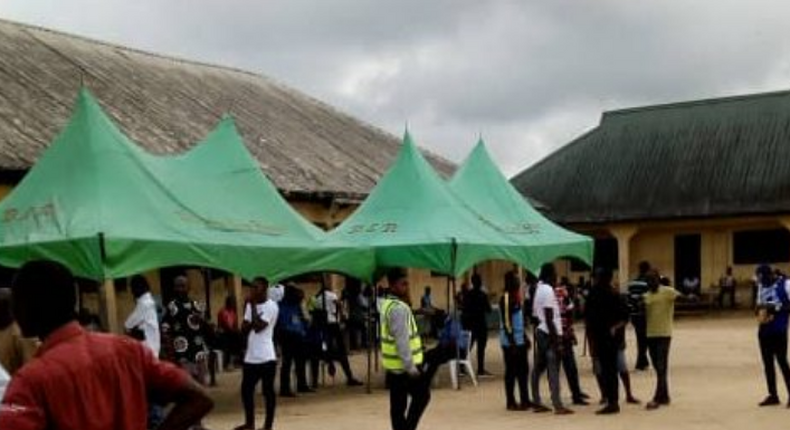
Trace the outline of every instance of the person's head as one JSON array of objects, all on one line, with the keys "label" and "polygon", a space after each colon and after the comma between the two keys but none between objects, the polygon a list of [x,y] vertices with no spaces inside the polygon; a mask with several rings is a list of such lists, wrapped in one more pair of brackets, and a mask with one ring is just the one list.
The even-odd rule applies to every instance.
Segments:
[{"label": "person's head", "polygon": [[594,280],[595,288],[603,290],[608,290],[612,289],[613,272],[611,269],[604,267],[599,267],[595,269],[593,276]]},{"label": "person's head", "polygon": [[537,282],[537,277],[531,272],[526,272],[525,279],[525,283],[526,281],[527,285],[534,286]]},{"label": "person's head", "polygon": [[426,286],[424,289],[424,295],[426,296],[430,296],[431,294],[431,288],[430,286]]},{"label": "person's head", "polygon": [[228,295],[227,297],[226,295],[224,307],[229,310],[236,310],[236,300],[235,296],[231,295]]},{"label": "person's head", "polygon": [[646,274],[646,280],[649,290],[653,292],[657,291],[660,285],[660,276],[656,270],[650,269]]},{"label": "person's head", "polygon": [[516,298],[520,293],[520,286],[519,284],[514,282],[509,282],[511,283],[505,283],[504,289],[505,293],[510,295],[512,298]]},{"label": "person's head", "polygon": [[252,284],[253,289],[252,296],[252,300],[259,303],[266,301],[268,294],[269,281],[264,277],[257,277],[253,279]]},{"label": "person's head", "polygon": [[390,293],[401,298],[407,298],[408,296],[409,288],[408,279],[405,271],[401,269],[391,269],[387,274],[387,279]]},{"label": "person's head", "polygon": [[180,275],[175,278],[173,282],[173,290],[177,298],[181,299],[185,299],[188,297],[189,289],[189,284],[187,276]]},{"label": "person's head", "polygon": [[6,328],[13,323],[13,313],[11,308],[12,304],[12,294],[10,288],[0,288],[0,329]]},{"label": "person's head", "polygon": [[93,316],[89,309],[83,307],[79,309],[77,319],[80,325],[84,327],[90,326],[93,322]]},{"label": "person's head", "polygon": [[762,285],[771,285],[774,281],[774,273],[770,266],[765,264],[759,266],[756,270],[756,275],[758,282]]},{"label": "person's head", "polygon": [[661,286],[665,286],[667,287],[671,286],[671,282],[669,278],[665,276],[660,276],[659,283]]},{"label": "person's head", "polygon": [[24,336],[44,338],[57,329],[66,324],[75,320],[76,292],[75,281],[69,269],[57,262],[46,260],[38,260],[24,264],[18,273],[12,287],[12,310],[18,324]]},{"label": "person's head", "polygon": [[299,303],[298,294],[298,288],[291,284],[286,284],[283,290],[283,294],[282,303],[291,305]]},{"label": "person's head", "polygon": [[140,275],[135,275],[131,280],[131,291],[134,297],[138,298],[146,293],[150,292],[150,288],[146,278]]},{"label": "person's head", "polygon": [[473,288],[476,289],[480,289],[482,286],[482,280],[481,276],[477,273],[474,273],[471,277],[471,283]]},{"label": "person's head", "polygon": [[651,266],[649,262],[647,261],[641,261],[638,266],[639,274],[639,275],[644,276],[646,276],[649,271],[651,270]]},{"label": "person's head", "polygon": [[726,270],[726,275],[731,276],[733,272],[733,270],[731,266],[728,266]]},{"label": "person's head", "polygon": [[564,286],[570,286],[570,282],[568,277],[564,276],[560,278],[560,284]]},{"label": "person's head", "polygon": [[553,286],[556,282],[556,271],[553,263],[545,263],[541,268],[539,278],[542,282]]}]

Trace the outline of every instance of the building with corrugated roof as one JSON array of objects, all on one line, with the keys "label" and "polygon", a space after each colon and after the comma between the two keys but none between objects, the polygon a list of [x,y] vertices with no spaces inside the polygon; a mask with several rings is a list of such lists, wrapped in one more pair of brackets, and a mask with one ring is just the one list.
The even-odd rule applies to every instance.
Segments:
[{"label": "building with corrugated roof", "polygon": [[[617,267],[621,284],[635,274],[640,260],[648,261],[679,286],[684,278],[699,277],[703,289],[716,285],[729,265],[742,286],[750,285],[756,263],[769,263],[787,271],[790,266],[790,92],[776,92],[643,107],[605,112],[598,126],[514,177],[511,181],[524,195],[541,201],[552,219],[576,230],[596,237],[596,263]],[[572,263],[570,270],[581,269]],[[751,292],[742,291],[744,298]]]}]

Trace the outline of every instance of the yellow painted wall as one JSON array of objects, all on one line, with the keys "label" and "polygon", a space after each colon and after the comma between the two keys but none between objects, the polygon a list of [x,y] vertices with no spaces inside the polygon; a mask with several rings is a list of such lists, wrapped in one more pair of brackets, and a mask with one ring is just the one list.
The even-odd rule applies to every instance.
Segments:
[{"label": "yellow painted wall", "polygon": [[1,184],[0,185],[0,200],[1,200],[7,195],[10,193],[13,187],[9,185]]},{"label": "yellow painted wall", "polygon": [[674,234],[670,231],[660,231],[642,230],[635,235],[631,240],[631,247],[629,273],[633,275],[638,272],[638,264],[642,261],[647,261],[664,276],[668,277],[674,281]]},{"label": "yellow painted wall", "polygon": [[[775,217],[745,217],[739,218],[704,220],[687,220],[667,222],[650,222],[638,224],[638,230],[630,241],[629,270],[630,277],[635,276],[639,262],[645,260],[675,283],[674,276],[674,241],[677,234],[701,234],[701,285],[704,290],[716,285],[728,266],[733,267],[733,273],[742,289],[739,293],[742,300],[748,296],[755,265],[733,265],[732,252],[732,235],[734,231],[780,228],[782,224]],[[486,285],[492,286],[495,293],[500,294],[504,275],[511,266],[501,262],[488,262],[478,266],[478,271],[484,278]],[[586,272],[572,272],[568,261],[559,260],[554,263],[559,276],[567,276],[573,283],[578,282],[580,275],[589,280],[590,273]],[[577,231],[590,234],[600,233],[600,227],[578,226]],[[790,263],[781,263],[771,265],[790,274]]]}]

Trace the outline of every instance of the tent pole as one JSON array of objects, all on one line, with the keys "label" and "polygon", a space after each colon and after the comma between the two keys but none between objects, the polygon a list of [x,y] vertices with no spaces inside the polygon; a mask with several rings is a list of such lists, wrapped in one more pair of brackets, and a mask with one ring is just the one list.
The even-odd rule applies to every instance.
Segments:
[{"label": "tent pole", "polygon": [[[372,394],[372,342],[373,344],[371,327],[372,321],[372,308],[375,304],[375,301],[373,303],[369,297],[367,303],[365,331],[366,341],[367,367],[367,373],[366,390],[367,394]],[[364,296],[366,290],[364,287],[361,294]],[[375,293],[371,299],[375,299]]]},{"label": "tent pole", "polygon": [[206,310],[205,313],[206,322],[210,322],[212,313],[211,306],[211,268],[203,268],[201,272],[204,282]]},{"label": "tent pole", "polygon": [[[106,329],[111,333],[120,333],[120,329],[117,312],[117,300],[114,282],[113,278],[106,278],[105,274],[101,287],[100,297],[104,307]],[[97,236],[103,275],[105,273],[106,253],[105,240],[104,233],[100,232]]]},{"label": "tent pole", "polygon": [[104,279],[101,289],[102,293],[101,295],[106,315],[106,321],[105,321],[107,330],[111,333],[120,333],[120,329],[117,312],[117,300],[114,281],[113,279]]},{"label": "tent pole", "polygon": [[236,304],[237,316],[237,321],[240,327],[241,326],[244,313],[245,309],[245,299],[243,296],[243,289],[242,278],[237,275],[233,275],[232,278],[233,288],[233,292]]},{"label": "tent pole", "polygon": [[[457,292],[456,276],[457,254],[457,243],[455,238],[452,238],[451,245],[451,266],[452,272],[450,280],[453,296],[455,299]],[[457,300],[453,300],[453,323],[459,324],[459,332],[456,340],[460,340],[462,328],[460,324],[458,312],[458,305]],[[456,366],[460,366],[460,349],[457,341],[456,344]],[[457,386],[457,390],[461,390],[461,385],[460,381]],[[460,372],[460,368],[455,371]]]}]

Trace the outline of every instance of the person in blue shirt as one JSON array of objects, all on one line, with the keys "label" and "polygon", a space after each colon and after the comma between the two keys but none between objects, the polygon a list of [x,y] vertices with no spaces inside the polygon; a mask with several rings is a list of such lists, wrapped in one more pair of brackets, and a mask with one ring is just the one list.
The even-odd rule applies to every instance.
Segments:
[{"label": "person in blue shirt", "polygon": [[[505,383],[506,405],[507,410],[514,411],[528,410],[531,406],[528,387],[528,378],[529,368],[527,351],[529,347],[529,341],[526,334],[524,316],[521,307],[522,300],[520,296],[520,289],[518,283],[507,283],[505,291],[499,302],[499,312],[500,326],[499,337],[505,363]],[[515,384],[518,383],[520,403],[516,401],[515,392]]]},{"label": "person in blue shirt", "polygon": [[301,393],[308,393],[314,391],[307,385],[306,370],[306,358],[307,324],[301,305],[305,294],[295,286],[288,283],[284,289],[284,296],[279,305],[279,310],[277,326],[279,330],[282,358],[282,365],[280,371],[280,397],[295,397],[291,384],[291,376],[292,366],[295,366],[295,370],[297,382],[297,391]]},{"label": "person in blue shirt", "polygon": [[790,283],[784,276],[777,276],[768,265],[762,265],[757,268],[756,275],[758,287],[757,298],[758,337],[768,392],[768,396],[758,405],[765,406],[778,405],[780,401],[777,392],[774,360],[779,366],[790,396],[790,366],[787,359],[788,341],[788,311],[790,307]]}]

